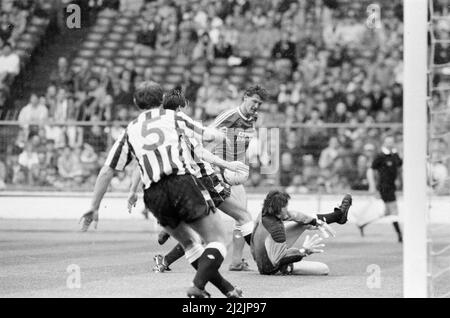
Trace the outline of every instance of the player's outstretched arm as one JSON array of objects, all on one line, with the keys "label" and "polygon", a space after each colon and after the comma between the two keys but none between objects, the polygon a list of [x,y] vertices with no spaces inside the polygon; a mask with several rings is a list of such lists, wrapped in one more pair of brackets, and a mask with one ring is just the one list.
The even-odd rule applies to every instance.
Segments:
[{"label": "player's outstretched arm", "polygon": [[243,163],[237,161],[233,162],[228,162],[215,155],[208,150],[203,147],[200,143],[196,143],[194,150],[197,155],[200,159],[205,161],[213,165],[217,166],[221,168],[230,170],[234,172],[245,173],[249,173],[249,167]]},{"label": "player's outstretched arm", "polygon": [[108,166],[104,166],[100,171],[95,184],[93,197],[90,210],[86,213],[80,218],[80,222],[83,221],[82,230],[83,232],[87,231],[91,223],[94,222],[94,228],[97,229],[98,219],[98,211],[101,202],[103,198],[114,175],[114,170]]},{"label": "player's outstretched arm", "polygon": [[295,211],[288,211],[288,218],[284,221],[292,221],[296,222],[300,224],[309,225],[311,230],[319,230],[324,238],[329,238],[330,236],[335,237],[336,235],[335,231],[330,227],[327,223],[320,220],[315,216],[311,216],[301,212]]},{"label": "player's outstretched arm", "polygon": [[302,249],[300,249],[300,252],[304,252],[302,250],[303,248],[305,255],[310,255],[316,253],[322,253],[324,252],[323,248],[325,247],[325,244],[322,244],[322,238],[318,235],[316,234],[311,237],[307,235],[303,244]]},{"label": "player's outstretched arm", "polygon": [[138,189],[142,182],[141,183],[140,170],[136,169],[132,177],[132,183],[130,189],[130,191],[128,197],[128,212],[131,213],[132,207],[135,207],[138,199],[137,193]]},{"label": "player's outstretched arm", "polygon": [[189,139],[194,138],[200,143],[207,142],[220,142],[227,139],[226,134],[218,129],[211,127],[205,127],[200,123],[194,120],[182,112],[177,112],[177,121],[179,126],[185,134]]}]

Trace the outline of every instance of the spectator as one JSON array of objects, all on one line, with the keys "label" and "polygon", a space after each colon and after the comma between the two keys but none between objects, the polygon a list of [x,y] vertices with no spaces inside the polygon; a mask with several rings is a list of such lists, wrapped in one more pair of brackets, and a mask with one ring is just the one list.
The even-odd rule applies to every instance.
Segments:
[{"label": "spectator", "polygon": [[88,60],[83,60],[79,70],[74,74],[74,88],[75,92],[83,91],[87,91],[89,87],[89,83],[91,78],[93,77],[93,73],[90,67],[90,64]]},{"label": "spectator", "polygon": [[40,125],[45,123],[48,118],[48,111],[47,107],[39,103],[39,99],[36,94],[32,94],[30,98],[30,102],[20,111],[19,115],[18,120],[21,125],[38,124]]},{"label": "spectator", "polygon": [[357,163],[356,172],[354,177],[351,181],[351,189],[353,190],[368,191],[369,187],[367,177],[368,161],[366,156],[362,155],[360,155],[357,159]]},{"label": "spectator", "polygon": [[[106,143],[106,135],[102,128],[97,125],[92,126],[92,127],[84,129],[84,134],[83,139],[85,143],[90,145],[95,151],[97,153],[98,153],[106,151],[107,144]],[[98,118],[93,118],[93,122],[99,121],[98,120]]]},{"label": "spectator", "polygon": [[14,30],[14,25],[10,22],[9,17],[7,12],[2,12],[0,15],[0,40],[4,43],[9,41],[11,37]]},{"label": "spectator", "polygon": [[339,150],[339,143],[338,139],[334,136],[330,138],[328,147],[322,150],[319,160],[318,164],[321,169],[329,169],[332,167],[334,160],[338,157],[339,153],[338,148]]},{"label": "spectator", "polygon": [[20,165],[22,167],[29,171],[33,167],[31,166],[36,165],[39,163],[38,156],[37,152],[34,150],[32,145],[30,142],[25,145],[24,151],[20,154],[18,158],[18,162]]},{"label": "spectator", "polygon": [[163,20],[161,23],[160,28],[158,31],[158,35],[156,40],[156,44],[155,46],[157,50],[170,50],[174,47],[176,40],[176,26],[172,24],[168,24],[170,23],[166,20]]},{"label": "spectator", "polygon": [[157,21],[153,21],[149,22],[141,18],[140,25],[139,23],[140,28],[137,34],[137,44],[135,54],[139,56],[144,51],[151,53],[155,48],[157,40],[158,34]]},{"label": "spectator", "polygon": [[70,147],[66,146],[63,150],[61,155],[58,160],[58,172],[60,177],[66,180],[72,180],[73,178],[81,176],[83,172],[82,169],[79,158],[77,158]]},{"label": "spectator", "polygon": [[284,187],[291,185],[292,180],[295,174],[297,174],[296,168],[294,164],[293,163],[293,158],[291,153],[289,152],[284,152],[286,153],[282,153],[280,163],[280,185]]},{"label": "spectator", "polygon": [[20,73],[20,60],[18,55],[12,51],[12,46],[7,42],[3,47],[2,51],[0,55],[0,81],[5,81],[8,83],[10,83],[13,77]]},{"label": "spectator", "polygon": [[291,63],[291,67],[292,69],[296,69],[297,65],[296,54],[296,44],[291,41],[290,40],[290,36],[287,32],[283,32],[281,35],[281,39],[274,45],[271,56],[275,59],[286,59],[290,61]]},{"label": "spectator", "polygon": [[62,87],[66,89],[67,90],[73,90],[73,75],[69,67],[67,59],[63,57],[60,57],[58,61],[58,66],[57,70],[53,71],[51,75],[50,76],[50,81],[55,85],[58,87]]},{"label": "spectator", "polygon": [[223,35],[219,35],[218,43],[214,45],[214,58],[218,59],[219,58],[227,59],[233,55],[233,50],[232,46],[228,43],[225,42],[225,39]]}]

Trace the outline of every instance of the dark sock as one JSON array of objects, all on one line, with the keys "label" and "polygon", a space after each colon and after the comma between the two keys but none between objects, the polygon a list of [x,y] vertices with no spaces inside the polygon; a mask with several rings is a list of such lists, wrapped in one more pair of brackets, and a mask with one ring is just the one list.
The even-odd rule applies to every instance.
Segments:
[{"label": "dark sock", "polygon": [[252,234],[247,234],[249,235],[244,236],[244,238],[246,242],[250,247],[251,244],[251,240]]},{"label": "dark sock", "polygon": [[396,232],[398,236],[400,242],[401,240],[402,242],[402,235],[400,227],[398,222],[396,221],[392,223],[394,224],[393,225]]},{"label": "dark sock", "polygon": [[317,218],[322,221],[325,221],[326,219],[326,223],[329,224],[336,223],[341,219],[342,213],[339,209],[336,208],[333,213],[325,214],[317,214]]},{"label": "dark sock", "polygon": [[[233,290],[234,290],[234,286],[224,278],[223,277],[218,271],[210,280],[211,285],[212,284],[222,292],[222,294],[227,295],[227,293]],[[198,259],[191,264],[194,269],[198,270]]]},{"label": "dark sock", "polygon": [[194,278],[194,285],[198,288],[202,290],[205,288],[206,283],[212,279],[212,278],[218,274],[218,270],[220,267],[224,259],[218,249],[212,248],[207,248],[198,260],[198,265],[197,272]]},{"label": "dark sock", "polygon": [[183,247],[179,244],[177,244],[170,252],[166,254],[164,258],[165,258],[166,265],[169,266],[176,261],[185,255],[185,253]]}]

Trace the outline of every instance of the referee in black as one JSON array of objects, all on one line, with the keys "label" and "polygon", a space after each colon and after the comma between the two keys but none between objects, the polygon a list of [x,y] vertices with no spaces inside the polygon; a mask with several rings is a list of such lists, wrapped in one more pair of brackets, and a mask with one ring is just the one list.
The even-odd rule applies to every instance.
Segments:
[{"label": "referee in black", "polygon": [[[402,161],[395,148],[395,141],[393,136],[389,135],[384,138],[382,149],[380,153],[376,155],[369,169],[367,174],[369,185],[369,192],[374,193],[378,192],[385,205],[384,216],[394,215],[398,215],[398,209],[395,191],[396,191],[396,187],[395,183],[402,165]],[[403,241],[400,227],[398,221],[394,221],[393,225],[400,243]],[[372,221],[360,226],[361,235],[364,236],[364,228],[375,220]]]}]

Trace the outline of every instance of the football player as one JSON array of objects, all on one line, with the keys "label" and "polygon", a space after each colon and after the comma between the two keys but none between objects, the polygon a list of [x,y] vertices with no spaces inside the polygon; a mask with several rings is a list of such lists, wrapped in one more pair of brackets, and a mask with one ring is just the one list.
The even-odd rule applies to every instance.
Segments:
[{"label": "football player", "polygon": [[[312,217],[299,212],[295,212],[288,209],[288,205],[290,197],[287,193],[275,190],[270,192],[266,197],[264,202],[262,211],[257,220],[255,228],[252,235],[251,244],[251,249],[252,255],[257,264],[259,272],[264,275],[273,275],[278,273],[285,274],[312,275],[327,275],[329,270],[327,265],[319,262],[309,262],[302,260],[311,254],[323,252],[322,238],[316,234],[312,237],[306,236],[304,243],[300,249],[292,247],[306,230],[312,230],[317,229],[321,230],[325,237],[330,235],[334,237],[334,231],[327,225],[333,223],[344,224],[347,220],[348,211],[352,203],[352,198],[349,194],[345,195],[340,206],[334,209],[334,212],[327,214],[322,214]],[[293,221],[286,225],[286,221]]]}]

